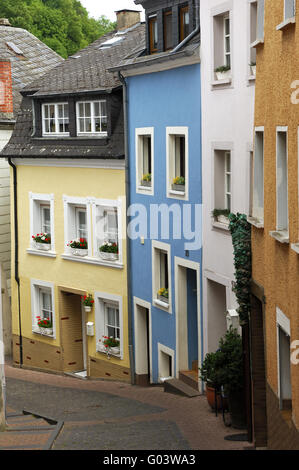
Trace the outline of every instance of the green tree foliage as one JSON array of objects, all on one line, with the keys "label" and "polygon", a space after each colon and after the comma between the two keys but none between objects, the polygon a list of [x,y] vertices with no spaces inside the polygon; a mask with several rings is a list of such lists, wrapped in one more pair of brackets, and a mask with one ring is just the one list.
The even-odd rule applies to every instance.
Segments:
[{"label": "green tree foliage", "polygon": [[90,18],[87,11],[81,4],[80,0],[0,0],[0,17],[8,18],[12,26],[26,29],[33,34],[63,57],[65,58],[80,50],[100,37],[115,28],[115,23],[110,22],[104,15],[98,19]]}]

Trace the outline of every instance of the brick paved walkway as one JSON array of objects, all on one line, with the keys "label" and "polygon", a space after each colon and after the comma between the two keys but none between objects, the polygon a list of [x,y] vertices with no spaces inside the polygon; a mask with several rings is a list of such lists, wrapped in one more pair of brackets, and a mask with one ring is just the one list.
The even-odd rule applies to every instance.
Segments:
[{"label": "brick paved walkway", "polygon": [[[224,425],[221,414],[217,417],[211,411],[204,396],[187,398],[165,393],[162,387],[139,387],[124,383],[96,380],[83,380],[67,376],[61,376],[14,368],[9,363],[6,367],[7,395],[7,406],[17,410],[26,409],[38,414],[64,422],[64,426],[53,445],[53,449],[108,450],[223,450],[251,448],[248,442],[234,442],[224,440],[224,436],[241,433]],[[4,436],[0,444],[5,447]]]}]

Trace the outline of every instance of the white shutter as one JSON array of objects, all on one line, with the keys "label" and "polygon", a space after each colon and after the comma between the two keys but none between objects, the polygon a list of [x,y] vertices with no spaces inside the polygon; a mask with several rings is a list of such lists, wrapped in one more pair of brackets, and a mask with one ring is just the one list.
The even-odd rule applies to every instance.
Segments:
[{"label": "white shutter", "polygon": [[264,38],[264,0],[258,0],[257,19],[257,40],[260,40]]},{"label": "white shutter", "polygon": [[295,0],[285,0],[284,3],[284,19],[286,20],[294,17],[295,15]]}]

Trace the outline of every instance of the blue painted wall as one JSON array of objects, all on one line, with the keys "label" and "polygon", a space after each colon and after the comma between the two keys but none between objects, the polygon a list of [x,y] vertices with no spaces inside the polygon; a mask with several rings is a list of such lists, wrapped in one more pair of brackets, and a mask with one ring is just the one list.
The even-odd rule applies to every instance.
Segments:
[{"label": "blue painted wall", "polygon": [[[179,204],[182,208],[183,204],[201,204],[202,200],[201,149],[201,78],[200,65],[198,64],[156,73],[127,78],[128,92],[128,112],[130,183],[130,194],[131,204],[143,204],[149,209],[150,204]],[[174,256],[176,256],[200,263],[202,254],[201,249],[189,252],[189,257],[185,256],[185,240],[172,240],[172,230],[170,230],[170,240],[160,240],[171,245],[172,312],[170,314],[156,307],[152,302],[152,241],[147,237],[143,246],[139,240],[131,241],[131,254],[132,286],[133,296],[140,298],[152,304],[152,356],[153,380],[157,382],[158,374],[158,342],[175,350],[176,344],[175,291]],[[189,128],[189,201],[183,201],[166,197],[166,129],[170,126],[184,126]],[[154,195],[136,194],[135,141],[135,128],[154,127]],[[189,355],[194,357],[194,352],[197,342],[194,338],[195,330],[194,325],[190,319],[189,332]],[[190,308],[194,308],[194,296],[190,295],[188,302]],[[193,286],[194,280],[190,274],[189,280]]]}]

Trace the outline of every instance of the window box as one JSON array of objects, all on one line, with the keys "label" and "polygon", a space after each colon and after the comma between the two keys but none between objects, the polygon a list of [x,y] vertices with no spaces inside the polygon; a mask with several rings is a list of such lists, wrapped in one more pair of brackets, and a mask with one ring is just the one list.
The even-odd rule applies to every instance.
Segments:
[{"label": "window box", "polygon": [[39,327],[38,332],[43,335],[49,336],[53,336],[53,328],[47,328]]},{"label": "window box", "polygon": [[287,231],[283,230],[279,231],[271,231],[270,230],[269,235],[277,241],[281,243],[289,243],[289,234]]},{"label": "window box", "polygon": [[141,186],[151,188],[152,184],[151,181],[147,181],[143,180],[141,182]]},{"label": "window box", "polygon": [[223,215],[218,215],[217,217],[217,221],[220,223],[222,223],[226,225],[229,225],[229,220],[227,216]]},{"label": "window box", "polygon": [[100,251],[99,254],[100,257],[104,260],[111,261],[115,261],[119,259],[119,257],[118,253],[112,253]]},{"label": "window box", "polygon": [[157,296],[157,300],[158,300],[168,305],[169,303],[169,301],[168,297],[161,295],[158,294]]},{"label": "window box", "polygon": [[51,248],[51,244],[46,243],[34,242],[34,247],[38,250],[45,251],[49,251]]},{"label": "window box", "polygon": [[83,257],[88,255],[88,251],[87,249],[77,248],[71,248],[71,254],[75,256],[78,256]]},{"label": "window box", "polygon": [[231,70],[226,70],[228,71],[221,71],[223,72],[218,71],[218,73],[216,70],[216,77],[218,81],[225,80],[227,80],[231,79]]},{"label": "window box", "polygon": [[110,352],[112,355],[116,355],[119,356],[120,354],[120,348],[118,347],[112,347],[110,348]]},{"label": "window box", "polygon": [[253,64],[250,65],[251,69],[252,76],[256,77],[256,65],[251,65]]}]

